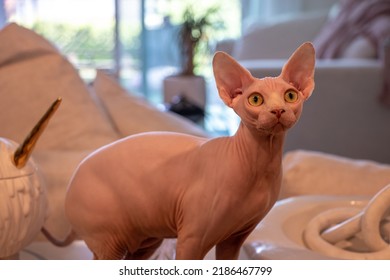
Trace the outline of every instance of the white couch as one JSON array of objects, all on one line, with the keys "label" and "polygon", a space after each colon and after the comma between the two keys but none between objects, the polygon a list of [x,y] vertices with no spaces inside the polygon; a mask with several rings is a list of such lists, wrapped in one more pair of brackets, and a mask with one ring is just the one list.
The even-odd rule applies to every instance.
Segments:
[{"label": "white couch", "polygon": [[[359,54],[366,58],[372,50],[357,50],[356,45],[349,49],[344,58],[338,59],[317,60],[315,77],[316,87],[312,96],[306,104],[300,121],[289,133],[286,141],[285,150],[303,149],[320,151],[354,158],[374,160],[390,164],[390,108],[381,103],[379,99],[383,85],[383,63],[377,59],[358,58]],[[311,13],[286,21],[264,26],[251,26],[240,39],[220,42],[217,46],[218,50],[228,51],[245,67],[256,77],[274,76],[279,74],[282,66],[294,50],[302,43],[306,41],[314,41],[327,20],[328,14]]]}]

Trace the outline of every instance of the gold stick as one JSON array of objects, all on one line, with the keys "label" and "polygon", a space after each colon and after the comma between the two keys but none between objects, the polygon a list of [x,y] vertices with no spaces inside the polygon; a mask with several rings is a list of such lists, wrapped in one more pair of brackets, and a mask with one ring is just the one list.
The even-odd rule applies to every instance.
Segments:
[{"label": "gold stick", "polygon": [[48,124],[49,120],[56,111],[60,105],[62,99],[60,96],[50,107],[43,116],[34,127],[22,143],[15,152],[13,159],[15,166],[20,169],[24,167],[28,160],[37,141],[41,135]]}]

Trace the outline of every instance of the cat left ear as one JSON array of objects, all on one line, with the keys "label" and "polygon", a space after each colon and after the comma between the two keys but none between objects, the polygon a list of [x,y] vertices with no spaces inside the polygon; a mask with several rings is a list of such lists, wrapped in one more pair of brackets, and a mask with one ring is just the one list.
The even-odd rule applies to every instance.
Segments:
[{"label": "cat left ear", "polygon": [[303,93],[305,99],[309,98],[313,91],[315,83],[314,82],[315,60],[315,50],[313,46],[310,42],[306,42],[299,47],[291,56],[283,68],[280,77],[284,79],[286,82],[290,83],[300,91]]},{"label": "cat left ear", "polygon": [[219,94],[221,98],[227,106],[232,107],[234,104],[234,100],[241,95],[245,86],[252,82],[254,78],[252,76],[248,70],[243,67],[230,56],[223,52],[218,52],[214,55],[213,62],[213,70],[216,83]]}]

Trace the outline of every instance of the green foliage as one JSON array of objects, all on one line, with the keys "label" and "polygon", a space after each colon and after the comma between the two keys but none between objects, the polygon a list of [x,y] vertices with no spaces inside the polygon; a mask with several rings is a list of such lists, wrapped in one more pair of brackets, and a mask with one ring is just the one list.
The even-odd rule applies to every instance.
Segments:
[{"label": "green foliage", "polygon": [[213,6],[200,13],[195,11],[192,5],[186,8],[183,14],[181,26],[179,32],[179,45],[181,52],[183,62],[182,65],[182,74],[187,75],[193,75],[195,69],[200,62],[200,58],[205,56],[209,50],[208,43],[210,34],[212,34],[214,30],[224,28],[223,21],[218,18],[218,13],[219,9],[218,6]]},{"label": "green foliage", "polygon": [[71,54],[77,56],[77,58],[81,60],[98,59],[111,59],[114,46],[112,26],[99,30],[89,25],[81,26],[73,26],[69,24],[65,24],[45,22],[36,22],[32,28],[37,32],[52,42],[63,52],[67,54]]},{"label": "green foliage", "polygon": [[208,9],[200,16],[195,13],[193,7],[189,6],[184,12],[183,17],[182,29],[181,27],[180,37],[186,37],[188,33],[188,35],[195,44],[203,39],[204,39],[204,34],[207,29],[217,28],[220,26],[219,22],[214,22],[212,18],[218,11],[218,7],[212,7]]},{"label": "green foliage", "polygon": [[[38,21],[31,28],[56,45],[61,52],[76,59],[77,61],[88,64],[95,64],[99,61],[113,61],[114,41],[114,25],[98,28],[91,25],[74,25],[66,23],[57,23]],[[139,51],[139,44],[138,31],[134,30],[134,32],[128,32],[121,34],[121,38],[123,46],[123,51],[135,56]]]}]

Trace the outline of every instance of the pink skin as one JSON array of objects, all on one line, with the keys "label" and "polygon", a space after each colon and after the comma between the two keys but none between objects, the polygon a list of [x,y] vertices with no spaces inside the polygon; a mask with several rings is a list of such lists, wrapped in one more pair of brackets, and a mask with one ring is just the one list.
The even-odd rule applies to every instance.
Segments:
[{"label": "pink skin", "polygon": [[[160,132],[147,133],[130,136],[97,150],[80,164],[70,184],[66,200],[66,213],[74,230],[86,243],[93,252],[96,259],[147,259],[165,238],[177,238],[176,259],[202,259],[212,247],[216,244],[216,259],[237,259],[241,245],[249,234],[274,205],[279,192],[282,173],[281,167],[282,151],[286,130],[293,126],[301,114],[303,102],[309,97],[314,87],[314,49],[310,43],[304,43],[288,60],[279,77],[259,79],[252,77],[250,73],[225,53],[216,53],[213,62],[214,75],[221,99],[241,117],[241,123],[235,136],[205,139],[183,134]],[[250,96],[258,92],[263,99],[263,103],[252,105]],[[285,96],[290,90],[297,99],[292,102],[286,101]]]}]

